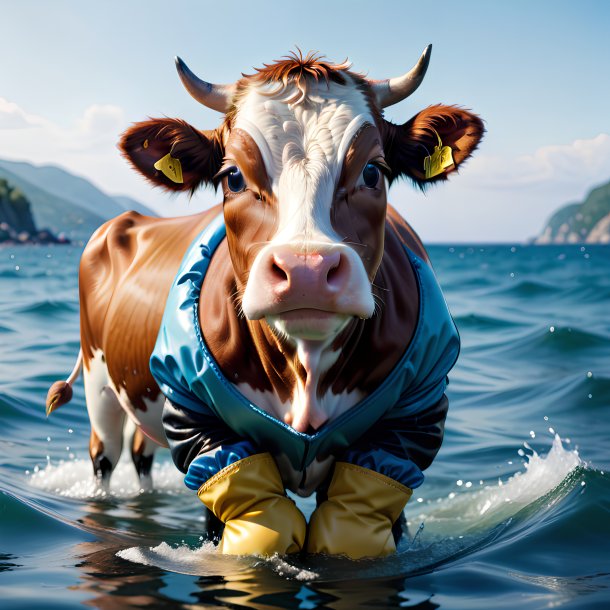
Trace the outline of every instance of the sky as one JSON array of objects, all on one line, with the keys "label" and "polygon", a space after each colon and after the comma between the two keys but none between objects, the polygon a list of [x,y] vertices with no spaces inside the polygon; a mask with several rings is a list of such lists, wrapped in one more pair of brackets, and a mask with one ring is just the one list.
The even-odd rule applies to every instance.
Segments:
[{"label": "sky", "polygon": [[488,132],[477,152],[449,181],[420,194],[406,182],[393,186],[388,197],[427,242],[521,242],[539,233],[549,215],[561,205],[582,200],[591,188],[610,180],[610,6],[605,0],[492,2],[460,0],[431,2],[338,0],[220,2],[167,0],[86,2],[68,1],[1,0],[0,71],[0,158],[58,165],[88,179],[109,194],[128,194],[165,215],[193,213],[220,200],[212,190],[199,191],[192,199],[185,195],[171,196],[152,188],[129,167],[115,148],[121,132],[133,122],[159,116],[181,117],[200,129],[215,128],[222,116],[196,103],[181,86],[172,59],[179,54],[199,76],[211,82],[228,83],[298,47],[321,52],[336,63],[349,57],[354,69],[376,79],[398,76],[411,68],[426,45],[433,43],[432,59],[424,83],[410,98],[385,110],[385,118],[401,124],[428,105],[441,102],[466,107],[483,117]]}]

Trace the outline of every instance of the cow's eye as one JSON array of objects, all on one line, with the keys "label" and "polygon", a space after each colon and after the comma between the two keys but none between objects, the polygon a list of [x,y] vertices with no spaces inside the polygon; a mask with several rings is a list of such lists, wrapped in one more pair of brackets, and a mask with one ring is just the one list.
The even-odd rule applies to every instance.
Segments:
[{"label": "cow's eye", "polygon": [[241,192],[245,187],[245,181],[242,172],[237,167],[233,167],[227,174],[227,183],[229,190],[235,193]]},{"label": "cow's eye", "polygon": [[378,183],[380,175],[380,170],[376,165],[372,163],[368,163],[365,167],[362,173],[362,177],[364,184],[367,188],[375,188]]}]

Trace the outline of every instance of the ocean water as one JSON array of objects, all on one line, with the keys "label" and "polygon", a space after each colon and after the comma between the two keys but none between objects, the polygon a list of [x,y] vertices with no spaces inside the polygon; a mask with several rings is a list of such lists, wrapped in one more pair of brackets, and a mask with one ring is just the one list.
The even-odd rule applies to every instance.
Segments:
[{"label": "ocean water", "polygon": [[[81,382],[76,383],[74,400],[46,420],[43,403],[50,383],[69,374],[79,348],[77,282],[78,246],[0,248],[0,608],[12,609],[131,608],[270,608],[335,609],[380,608],[459,609],[610,608],[610,247],[431,246],[429,253],[462,337],[462,353],[449,381],[450,410],[443,447],[406,509],[409,529],[395,556],[380,560],[353,561],[333,558],[224,558],[201,538],[206,523],[197,497],[184,486],[166,451],[156,457],[153,491],[140,490],[130,462],[120,462],[107,495],[95,487],[88,455],[89,427]],[[311,500],[298,500],[305,513],[313,509]]]}]

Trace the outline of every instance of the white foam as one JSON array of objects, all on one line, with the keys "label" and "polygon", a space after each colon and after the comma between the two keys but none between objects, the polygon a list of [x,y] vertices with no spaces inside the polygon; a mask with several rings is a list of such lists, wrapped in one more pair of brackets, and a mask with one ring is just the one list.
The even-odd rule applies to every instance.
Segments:
[{"label": "white foam", "polygon": [[171,563],[176,566],[189,567],[207,561],[210,555],[215,555],[215,548],[213,542],[205,542],[201,546],[194,549],[184,544],[176,546],[171,546],[164,541],[155,547],[132,547],[116,552],[117,556],[132,562],[144,565],[149,565],[158,566],[160,560]]},{"label": "white foam", "polygon": [[[61,460],[58,464],[49,463],[43,468],[36,468],[28,477],[29,484],[38,489],[64,497],[85,499],[109,496],[121,498],[130,498],[146,492],[141,486],[133,464],[126,459],[120,460],[111,477],[110,488],[108,492],[104,491],[99,485],[93,474],[92,465],[90,459],[73,459],[71,460]],[[184,486],[183,476],[171,462],[158,463],[154,462],[152,471],[153,489],[152,493],[158,492],[171,495],[176,494],[188,493],[188,489]]]},{"label": "white foam", "polygon": [[[452,493],[446,498],[418,506],[423,509],[419,514],[410,518],[408,523],[413,527],[424,521],[427,533],[452,536],[468,534],[487,529],[513,516],[523,508],[541,498],[559,486],[574,469],[583,463],[576,452],[564,449],[559,435],[555,434],[551,449],[546,457],[535,452],[527,456],[523,472],[517,472],[506,481],[499,480],[497,484],[473,491]],[[549,500],[549,507],[559,501],[561,497],[557,496]]]},{"label": "white foam", "polygon": [[236,557],[221,554],[212,542],[204,542],[201,546],[192,548],[185,544],[173,546],[163,542],[154,547],[132,547],[116,552],[118,557],[138,564],[149,565],[175,572],[201,576],[216,575],[220,574],[226,578],[246,571],[263,564],[269,567],[280,576],[299,581],[309,581],[318,577],[318,573],[293,565],[277,555],[268,558],[250,557]]},{"label": "white foam", "polygon": [[264,560],[279,576],[281,576],[299,581],[310,581],[320,577],[316,572],[298,567],[291,564],[281,557],[277,555]]}]

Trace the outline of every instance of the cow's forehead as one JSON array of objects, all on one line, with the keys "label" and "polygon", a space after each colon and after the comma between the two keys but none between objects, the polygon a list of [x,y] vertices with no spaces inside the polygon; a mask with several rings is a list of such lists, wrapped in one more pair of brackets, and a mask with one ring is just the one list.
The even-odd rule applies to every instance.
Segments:
[{"label": "cow's forehead", "polygon": [[273,189],[277,191],[281,175],[286,170],[297,167],[324,167],[324,173],[329,172],[335,181],[351,141],[364,123],[376,124],[366,95],[350,76],[346,74],[346,84],[309,81],[306,92],[302,92],[290,83],[278,91],[278,84],[258,83],[249,86],[239,100],[233,128],[243,130],[250,135],[260,149]]}]

